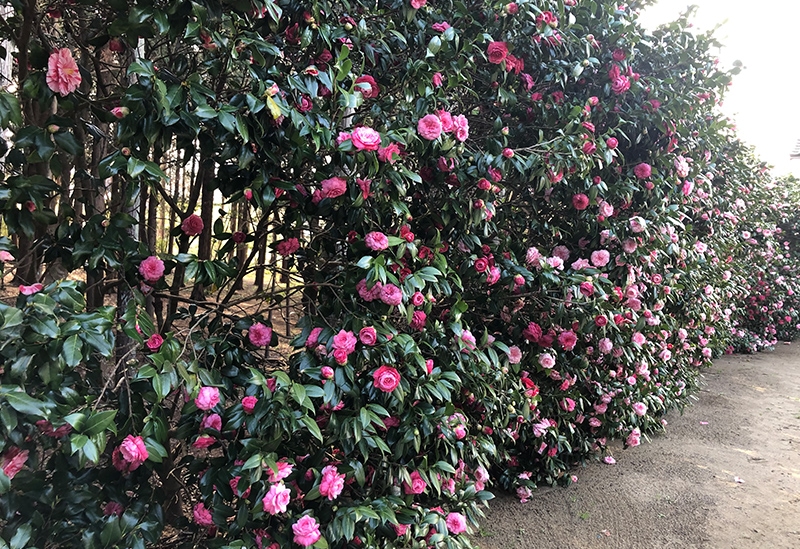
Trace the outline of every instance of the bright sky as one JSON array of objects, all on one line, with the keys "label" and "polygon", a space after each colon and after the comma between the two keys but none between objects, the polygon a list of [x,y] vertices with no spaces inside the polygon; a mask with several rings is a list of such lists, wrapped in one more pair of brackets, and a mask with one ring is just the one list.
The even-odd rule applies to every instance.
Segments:
[{"label": "bright sky", "polygon": [[757,3],[741,0],[660,0],[657,5],[642,10],[640,20],[648,29],[673,20],[691,3],[699,7],[694,18],[695,26],[701,30],[709,30],[722,23],[715,36],[726,46],[719,52],[721,64],[730,68],[736,59],[744,63],[744,70],[736,76],[723,104],[723,112],[734,119],[740,137],[749,144],[753,145],[761,158],[774,166],[776,175],[792,172],[800,177],[800,159],[789,161],[789,154],[793,151],[800,136],[800,7],[800,0],[773,0]]}]

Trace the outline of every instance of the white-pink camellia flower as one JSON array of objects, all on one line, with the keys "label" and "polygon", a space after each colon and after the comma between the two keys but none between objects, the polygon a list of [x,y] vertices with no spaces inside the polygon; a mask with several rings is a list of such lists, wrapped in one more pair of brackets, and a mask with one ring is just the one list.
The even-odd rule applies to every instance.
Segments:
[{"label": "white-pink camellia flower", "polygon": [[46,82],[49,88],[63,97],[77,90],[81,82],[81,77],[79,69],[74,59],[70,50],[66,48],[62,48],[52,53],[48,60],[48,70],[46,76]]}]

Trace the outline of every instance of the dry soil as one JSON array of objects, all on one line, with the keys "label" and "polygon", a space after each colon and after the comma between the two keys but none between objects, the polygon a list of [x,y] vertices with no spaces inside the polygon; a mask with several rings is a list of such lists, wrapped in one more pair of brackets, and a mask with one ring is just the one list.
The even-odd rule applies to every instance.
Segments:
[{"label": "dry soil", "polygon": [[541,488],[527,504],[521,504],[509,494],[498,494],[474,542],[480,549],[591,548],[638,549],[681,548],[727,549],[731,548],[800,549],[800,345],[779,345],[774,352],[725,357],[704,372],[704,383],[696,401],[681,414],[669,414],[667,432],[634,449],[614,449],[615,465],[593,463],[576,471],[580,481],[567,488]]}]

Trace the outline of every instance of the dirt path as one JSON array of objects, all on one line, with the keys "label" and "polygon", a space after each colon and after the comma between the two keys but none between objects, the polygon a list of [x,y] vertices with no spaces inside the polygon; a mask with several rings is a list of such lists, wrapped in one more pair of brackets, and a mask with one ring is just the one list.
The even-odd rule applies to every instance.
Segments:
[{"label": "dirt path", "polygon": [[775,352],[722,358],[705,372],[705,383],[696,402],[682,414],[671,413],[666,435],[659,436],[635,449],[615,449],[616,465],[594,463],[577,471],[579,482],[568,488],[547,488],[539,490],[528,504],[520,504],[509,495],[500,495],[493,502],[481,533],[474,538],[480,549],[589,548],[639,549],[694,548],[723,549],[733,548],[800,549],[800,345],[779,345]]}]

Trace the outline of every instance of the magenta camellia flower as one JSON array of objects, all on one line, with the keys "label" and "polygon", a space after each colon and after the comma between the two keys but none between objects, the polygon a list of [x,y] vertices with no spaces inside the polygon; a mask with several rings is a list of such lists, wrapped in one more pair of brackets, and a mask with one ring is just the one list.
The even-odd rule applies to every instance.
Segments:
[{"label": "magenta camellia flower", "polygon": [[70,50],[66,48],[62,48],[52,53],[49,58],[48,63],[48,70],[46,76],[46,82],[50,90],[62,96],[68,95],[76,90],[79,86],[81,82],[81,76],[77,64],[73,58]]},{"label": "magenta camellia flower", "polygon": [[366,99],[374,98],[378,96],[380,92],[380,88],[373,77],[369,75],[362,75],[355,80],[355,89],[361,92],[362,96]]},{"label": "magenta camellia flower", "polygon": [[558,336],[558,340],[563,349],[567,351],[573,350],[577,342],[577,336],[573,331],[569,330],[563,332]]},{"label": "magenta camellia flower", "polygon": [[257,347],[269,346],[271,342],[273,333],[272,328],[269,327],[259,322],[252,324],[248,331],[248,338],[251,344]]},{"label": "magenta camellia flower", "polygon": [[[317,521],[309,515],[305,515],[292,525],[292,530],[294,534],[294,542],[304,547],[308,547],[315,544],[321,538],[321,534],[319,530],[319,525]],[[417,0],[412,0],[412,5],[415,1]],[[424,0],[422,0],[422,4],[424,5]]]},{"label": "magenta camellia flower", "polygon": [[377,333],[374,327],[367,326],[362,328],[359,332],[359,339],[362,344],[369,346],[375,346],[377,339]]},{"label": "magenta camellia flower", "polygon": [[252,414],[258,401],[257,397],[253,396],[246,396],[241,400],[243,411],[247,414]]},{"label": "magenta camellia flower", "polygon": [[446,522],[447,528],[450,533],[454,535],[460,534],[466,531],[467,529],[466,517],[463,514],[455,512],[450,512],[446,518]]},{"label": "magenta camellia flower", "polygon": [[508,57],[508,47],[506,43],[501,41],[491,41],[487,48],[487,56],[490,63],[499,64]]},{"label": "magenta camellia flower", "polygon": [[192,447],[199,449],[204,449],[209,447],[216,443],[217,439],[215,437],[208,435],[201,435],[193,442]]},{"label": "magenta camellia flower", "polygon": [[10,447],[0,458],[0,467],[9,479],[13,479],[23,468],[27,460],[29,454],[29,450],[22,450],[17,447]]},{"label": "magenta camellia flower", "polygon": [[202,232],[204,228],[204,224],[202,218],[195,214],[191,214],[181,222],[181,229],[186,235],[190,236],[194,236],[198,235]]},{"label": "magenta camellia flower", "polygon": [[149,455],[143,440],[141,436],[128,435],[114,451],[112,454],[112,463],[116,469],[123,473],[128,473],[135,470],[148,459]]},{"label": "magenta camellia flower", "polygon": [[634,172],[635,176],[639,179],[645,179],[650,177],[652,173],[652,169],[650,165],[646,163],[641,163],[634,167]]},{"label": "magenta camellia flower", "polygon": [[380,148],[381,142],[381,136],[377,131],[369,127],[361,126],[362,127],[355,128],[351,134],[351,139],[354,146],[359,150],[376,151]]},{"label": "magenta camellia flower", "polygon": [[383,233],[378,231],[372,231],[365,236],[365,243],[370,250],[376,251],[380,251],[384,250],[388,248],[389,244],[387,236]]},{"label": "magenta camellia flower", "polygon": [[610,137],[606,140],[606,144],[609,149],[616,149],[618,145],[618,139],[614,137]]},{"label": "magenta camellia flower", "polygon": [[222,420],[220,414],[211,414],[205,417],[204,417],[201,423],[201,430],[210,429],[218,431],[221,431],[222,427]]},{"label": "magenta camellia flower", "polygon": [[418,471],[415,471],[410,474],[410,483],[406,482],[403,483],[403,489],[405,494],[410,495],[416,495],[424,493],[427,488],[427,484],[421,476]]},{"label": "magenta camellia flower", "polygon": [[28,296],[33,295],[43,290],[44,285],[40,283],[36,283],[31,285],[25,286],[27,285],[20,285],[19,290],[20,294]]},{"label": "magenta camellia flower", "polygon": [[420,136],[427,140],[434,140],[440,137],[443,131],[442,123],[439,117],[433,114],[428,114],[420,119],[417,125],[417,129]]},{"label": "magenta camellia flower", "polygon": [[384,303],[391,306],[400,305],[402,302],[403,297],[402,290],[398,287],[392,284],[385,284],[380,290],[380,300]]},{"label": "magenta camellia flower", "polygon": [[577,193],[572,198],[572,203],[574,208],[578,210],[585,210],[589,205],[589,200],[588,196],[582,193]]},{"label": "magenta camellia flower", "polygon": [[220,396],[219,389],[215,387],[201,387],[195,400],[195,404],[198,409],[206,411],[210,410],[220,403]]},{"label": "magenta camellia flower", "polygon": [[358,341],[352,331],[340,330],[333,338],[332,347],[337,350],[341,350],[348,355],[354,351]]},{"label": "magenta camellia flower", "polygon": [[203,503],[197,503],[193,509],[193,516],[195,523],[202,527],[210,527],[214,525],[212,515],[210,511],[205,507]]},{"label": "magenta camellia flower", "polygon": [[263,510],[271,515],[275,515],[286,512],[289,503],[291,499],[291,492],[282,482],[272,485],[270,489],[262,499]]},{"label": "magenta camellia flower", "polygon": [[383,392],[388,393],[394,391],[399,386],[401,379],[400,373],[393,367],[387,365],[383,365],[374,372],[373,376],[374,386]]},{"label": "magenta camellia flower", "polygon": [[343,490],[345,482],[345,475],[339,473],[336,467],[332,465],[329,465],[322,469],[322,476],[319,488],[319,491],[322,496],[326,497],[331,501],[335,500],[341,493]]},{"label": "magenta camellia flower", "polygon": [[146,281],[151,283],[156,282],[163,276],[165,269],[164,261],[155,256],[149,256],[140,263],[138,270],[141,275]]},{"label": "magenta camellia flower", "polygon": [[164,341],[163,337],[159,334],[152,334],[148,339],[146,343],[147,346],[150,351],[155,352],[159,350]]},{"label": "magenta camellia flower", "polygon": [[276,250],[280,255],[285,256],[289,256],[293,254],[300,248],[300,244],[298,238],[289,238],[284,240],[277,244]]},{"label": "magenta camellia flower", "polygon": [[347,184],[345,179],[338,177],[334,177],[321,181],[322,194],[323,198],[335,198],[344,194],[347,188]]}]

